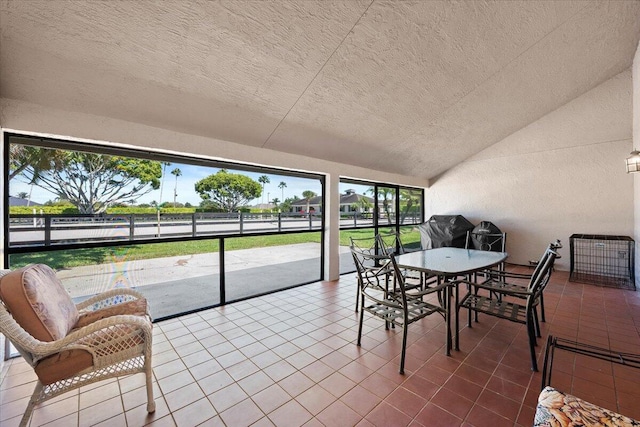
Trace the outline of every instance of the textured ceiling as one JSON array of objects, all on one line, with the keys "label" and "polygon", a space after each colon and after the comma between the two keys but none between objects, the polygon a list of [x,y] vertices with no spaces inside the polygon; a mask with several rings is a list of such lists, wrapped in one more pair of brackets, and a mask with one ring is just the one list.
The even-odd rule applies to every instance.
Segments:
[{"label": "textured ceiling", "polygon": [[0,6],[0,96],[62,109],[110,117],[183,132],[406,175],[430,179],[630,67],[640,36],[640,1],[466,1],[462,2],[353,0],[335,1],[75,1],[1,1]]}]

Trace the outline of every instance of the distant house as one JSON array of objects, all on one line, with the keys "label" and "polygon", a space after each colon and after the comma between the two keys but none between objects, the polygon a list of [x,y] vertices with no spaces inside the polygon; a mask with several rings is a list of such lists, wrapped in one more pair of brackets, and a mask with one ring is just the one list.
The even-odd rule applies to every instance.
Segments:
[{"label": "distant house", "polygon": [[29,201],[28,199],[18,198],[20,197],[9,196],[9,206],[42,206],[42,204],[34,202],[35,201]]},{"label": "distant house", "polygon": [[[345,194],[340,194],[340,212],[368,212],[372,210],[374,202],[373,198],[364,195],[358,194],[353,189],[345,190]],[[301,199],[291,203],[291,212],[306,213],[307,209],[312,212],[321,212],[322,196],[317,196],[308,200],[306,199]]]}]

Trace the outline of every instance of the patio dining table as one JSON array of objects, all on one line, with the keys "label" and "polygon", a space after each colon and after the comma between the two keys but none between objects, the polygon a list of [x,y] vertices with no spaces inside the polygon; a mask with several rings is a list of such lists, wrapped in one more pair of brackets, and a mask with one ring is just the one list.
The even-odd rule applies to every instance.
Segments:
[{"label": "patio dining table", "polygon": [[[509,255],[505,252],[497,252],[449,247],[438,248],[411,252],[395,256],[398,266],[402,268],[424,272],[428,274],[440,276],[445,280],[459,276],[477,272],[497,265],[504,261]],[[455,300],[456,308],[455,313],[456,325],[458,325],[458,312],[457,307],[459,300],[458,286],[456,284]],[[455,349],[459,351],[459,331],[456,329],[455,342]]]}]

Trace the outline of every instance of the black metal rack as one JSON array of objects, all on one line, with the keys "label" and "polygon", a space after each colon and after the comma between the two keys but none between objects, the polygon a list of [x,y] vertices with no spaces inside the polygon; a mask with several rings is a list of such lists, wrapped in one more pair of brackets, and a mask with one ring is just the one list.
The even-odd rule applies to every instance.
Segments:
[{"label": "black metal rack", "polygon": [[624,352],[620,352],[570,340],[549,335],[545,351],[544,361],[542,375],[542,389],[551,384],[551,380],[555,350],[559,349],[607,361],[640,369],[640,354]]},{"label": "black metal rack", "polygon": [[573,234],[570,238],[570,249],[571,255],[570,266],[570,281],[635,290],[635,274],[634,261],[635,243],[633,239],[627,236],[583,234]]}]

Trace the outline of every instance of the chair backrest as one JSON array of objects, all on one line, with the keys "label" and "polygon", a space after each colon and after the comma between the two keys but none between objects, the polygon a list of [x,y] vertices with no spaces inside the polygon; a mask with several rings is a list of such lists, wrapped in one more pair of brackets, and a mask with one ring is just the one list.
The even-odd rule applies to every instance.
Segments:
[{"label": "chair backrest", "polygon": [[[404,279],[392,255],[377,255],[368,250],[363,251],[352,245],[350,249],[357,269],[358,281],[362,295],[374,301],[388,305],[395,305],[399,308],[406,307],[406,298],[404,286]],[[396,287],[401,291],[398,293],[388,293],[387,285],[389,278],[389,274],[395,275]]]},{"label": "chair backrest", "polygon": [[506,233],[489,233],[470,230],[467,232],[466,249],[474,249],[486,251],[505,252],[506,242]]},{"label": "chair backrest", "polygon": [[537,265],[531,277],[528,289],[531,295],[528,299],[527,305],[536,303],[549,282],[553,269],[555,260],[558,255],[556,251],[559,247],[554,244],[550,244]]},{"label": "chair backrest", "polygon": [[[537,264],[532,275],[531,284],[538,275],[542,275],[545,282],[544,287],[549,280],[553,271],[555,259],[559,258],[558,249],[562,248],[561,240],[556,240],[555,242],[550,243],[540,259]],[[550,256],[552,252],[554,255],[553,260],[551,264],[551,268],[542,272],[546,261]]]},{"label": "chair backrest", "polygon": [[406,253],[407,251],[402,242],[401,237],[399,233],[395,231],[380,233],[376,235],[376,239],[378,244],[379,252],[380,254],[391,255],[391,254],[398,255]]}]

